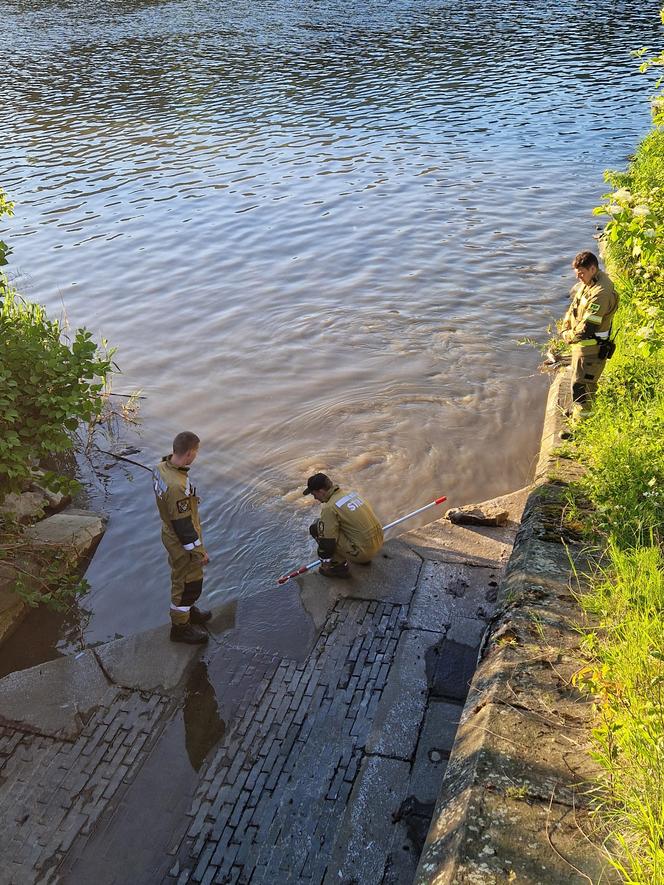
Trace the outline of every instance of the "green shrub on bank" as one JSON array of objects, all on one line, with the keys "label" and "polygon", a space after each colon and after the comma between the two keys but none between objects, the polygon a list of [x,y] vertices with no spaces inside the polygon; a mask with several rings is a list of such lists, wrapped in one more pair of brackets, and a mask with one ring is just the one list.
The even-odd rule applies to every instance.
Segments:
[{"label": "green shrub on bank", "polygon": [[607,265],[621,295],[621,304],[615,322],[617,350],[605,373],[592,414],[579,430],[578,439],[582,459],[592,468],[583,484],[597,508],[602,527],[623,545],[646,542],[653,536],[662,540],[664,529],[664,130],[656,127],[640,144],[628,171],[607,173],[607,178],[616,189],[607,197],[609,202],[595,211],[609,216],[604,235]]},{"label": "green shrub on bank", "polygon": [[[627,172],[606,174],[613,188],[606,205],[595,211],[609,216],[604,238],[606,264],[622,298],[615,321],[617,350],[605,373],[591,414],[578,430],[576,441],[579,459],[589,467],[581,486],[594,505],[595,526],[606,539],[609,563],[582,598],[583,605],[598,618],[598,626],[585,638],[589,663],[577,677],[594,693],[599,719],[594,734],[594,757],[604,768],[606,777],[596,785],[600,813],[611,829],[607,844],[615,867],[629,885],[664,885],[664,128],[664,96],[653,101],[654,130],[642,141]],[[664,63],[664,54],[642,64],[642,71]]]},{"label": "green shrub on bank", "polygon": [[[77,329],[71,339],[66,339],[59,323],[48,318],[43,308],[22,299],[9,284],[4,274],[0,274],[0,501],[8,492],[20,490],[31,477],[32,468],[44,460],[73,448],[72,435],[81,422],[90,422],[100,414],[103,404],[100,394],[112,366],[112,353],[102,353],[86,329]],[[71,484],[52,473],[47,473],[45,482],[55,489]],[[0,188],[0,215],[11,214],[12,206]],[[0,243],[0,264],[5,263],[9,250],[5,243]]]},{"label": "green shrub on bank", "polygon": [[[8,199],[1,187],[0,190],[0,218],[13,215],[14,204],[10,201]],[[11,252],[10,247],[2,240],[0,240],[0,267],[7,265],[7,257]],[[3,285],[6,285],[6,281],[3,281],[1,274],[0,276],[0,292],[1,294]]]}]

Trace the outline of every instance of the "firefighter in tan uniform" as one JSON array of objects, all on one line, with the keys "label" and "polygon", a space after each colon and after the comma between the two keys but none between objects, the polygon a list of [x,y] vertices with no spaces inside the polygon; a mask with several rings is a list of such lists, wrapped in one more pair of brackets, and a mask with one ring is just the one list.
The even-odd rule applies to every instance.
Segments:
[{"label": "firefighter in tan uniform", "polygon": [[614,347],[610,339],[612,320],[618,305],[618,297],[611,280],[605,272],[599,270],[598,259],[592,252],[584,251],[575,256],[572,266],[579,282],[572,290],[572,301],[561,323],[561,332],[564,341],[571,345],[572,365],[572,419],[577,422],[589,408],[598,386],[597,382]]},{"label": "firefighter in tan uniform", "polygon": [[319,572],[326,577],[349,578],[350,574],[348,560],[362,564],[369,563],[382,547],[384,541],[382,528],[371,506],[357,492],[344,492],[323,473],[317,473],[310,477],[302,494],[311,495],[322,504],[320,518],[310,526],[310,533],[318,543],[318,554],[321,560]]},{"label": "firefighter in tan uniform", "polygon": [[153,470],[154,489],[162,525],[161,537],[168,554],[168,559],[171,570],[171,640],[193,644],[202,644],[208,641],[207,631],[200,626],[211,618],[211,612],[200,609],[195,605],[202,591],[203,567],[210,561],[203,543],[198,507],[199,503],[195,488],[190,485],[189,469],[198,454],[200,441],[196,434],[186,431],[177,435],[173,442],[173,453],[163,458]]}]

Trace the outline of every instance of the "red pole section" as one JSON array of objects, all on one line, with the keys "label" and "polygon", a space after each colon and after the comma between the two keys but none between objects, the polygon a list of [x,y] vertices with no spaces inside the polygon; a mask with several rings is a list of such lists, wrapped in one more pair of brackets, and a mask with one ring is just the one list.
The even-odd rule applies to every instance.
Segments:
[{"label": "red pole section", "polygon": [[[447,496],[442,496],[429,503],[384,526],[383,527],[383,532],[423,512],[432,507],[442,504],[447,500]],[[320,559],[302,567],[277,579],[277,584],[282,585],[292,578],[296,577],[309,571],[320,564]]]}]

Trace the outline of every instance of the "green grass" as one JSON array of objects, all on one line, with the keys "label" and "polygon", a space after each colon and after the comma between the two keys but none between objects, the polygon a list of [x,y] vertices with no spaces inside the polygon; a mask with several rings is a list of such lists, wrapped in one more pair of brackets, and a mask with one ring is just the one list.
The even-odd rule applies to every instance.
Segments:
[{"label": "green grass", "polygon": [[595,506],[596,517],[601,529],[615,539],[623,547],[648,542],[651,537],[660,538],[664,521],[664,373],[661,373],[661,391],[647,398],[621,401],[604,397],[598,407],[579,431],[579,448],[581,459],[591,468],[582,483],[583,490]]},{"label": "green grass", "polygon": [[655,129],[640,145],[627,172],[607,175],[620,189],[608,197],[611,219],[607,225],[605,241],[607,266],[620,294],[620,306],[614,322],[617,346],[616,354],[607,365],[592,413],[578,430],[578,452],[590,470],[582,485],[597,509],[599,526],[622,546],[648,542],[652,535],[661,542],[664,532],[664,129]]},{"label": "green grass", "polygon": [[626,882],[659,885],[664,881],[664,846],[662,825],[664,818],[664,631],[661,624],[664,607],[664,558],[658,546],[645,546],[625,552],[612,542],[609,549],[611,566],[582,598],[583,606],[597,617],[598,625],[584,640],[589,664],[578,673],[578,682],[584,684],[594,695],[597,707],[597,723],[593,733],[594,745],[593,757],[603,768],[606,776],[599,785],[599,811],[613,835],[610,840],[620,851],[613,861]]},{"label": "green grass", "polygon": [[661,138],[661,130],[655,129],[645,137],[639,146],[638,155],[625,177],[636,191],[651,192],[664,185],[664,144]]},{"label": "green grass", "polygon": [[611,216],[605,231],[605,261],[622,299],[614,325],[618,330],[616,353],[604,373],[592,412],[576,432],[576,456],[589,468],[577,492],[590,500],[594,509],[588,527],[608,550],[603,570],[590,580],[590,589],[580,597],[583,606],[595,616],[597,626],[585,636],[585,664],[577,678],[594,696],[598,716],[593,734],[593,756],[605,773],[596,783],[597,811],[609,835],[606,843],[614,866],[629,885],[664,885],[664,128],[655,127],[639,146],[627,171],[606,175],[614,190],[602,212]]}]

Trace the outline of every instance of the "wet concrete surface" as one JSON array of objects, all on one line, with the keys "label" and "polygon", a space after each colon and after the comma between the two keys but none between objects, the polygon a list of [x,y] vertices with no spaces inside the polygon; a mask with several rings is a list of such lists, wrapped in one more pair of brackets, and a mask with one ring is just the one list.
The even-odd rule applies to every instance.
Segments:
[{"label": "wet concrete surface", "polygon": [[[369,569],[354,569],[350,582],[330,582],[315,574],[214,611],[210,642],[204,649],[172,645],[167,626],[86,652],[101,683],[97,707],[83,710],[76,733],[40,732],[40,713],[31,702],[30,680],[44,679],[39,670],[77,665],[77,658],[24,671],[23,712],[19,702],[0,734],[0,808],[10,812],[0,847],[10,860],[0,878],[3,885],[33,882],[111,883],[338,882],[353,878],[360,885],[409,882],[414,874],[433,799],[444,773],[480,638],[492,611],[491,594],[510,547],[504,529],[480,530],[437,524],[428,535],[425,530],[387,543],[384,552]],[[288,629],[268,629],[275,593],[289,612]],[[0,709],[11,688],[11,677],[0,681]],[[448,632],[463,621],[465,628],[448,644]],[[464,544],[470,548],[470,566],[462,560]],[[422,549],[437,551],[434,559],[422,558]]]},{"label": "wet concrete surface", "polygon": [[167,722],[158,740],[158,753],[150,753],[131,786],[98,823],[93,834],[80,852],[75,848],[58,872],[58,879],[63,883],[95,883],[99,885],[128,882],[144,885],[160,881],[167,871],[168,859],[163,851],[188,809],[197,782],[196,771],[182,747],[188,742],[182,713],[178,711]]},{"label": "wet concrete surface", "polygon": [[[250,675],[243,665],[246,655],[244,650],[227,649],[219,666],[211,674],[205,658],[194,660],[187,675],[182,695],[135,780],[123,790],[121,798],[102,817],[90,839],[72,852],[58,872],[59,879],[64,883],[94,883],[106,885],[131,881],[133,885],[146,885],[163,880],[173,862],[167,850],[178,841],[179,832],[191,806],[199,779],[198,774],[206,758],[223,738],[245,695],[254,689],[258,671],[255,665]],[[260,655],[268,668],[275,666],[275,659]],[[260,668],[261,677],[267,672]]]}]

